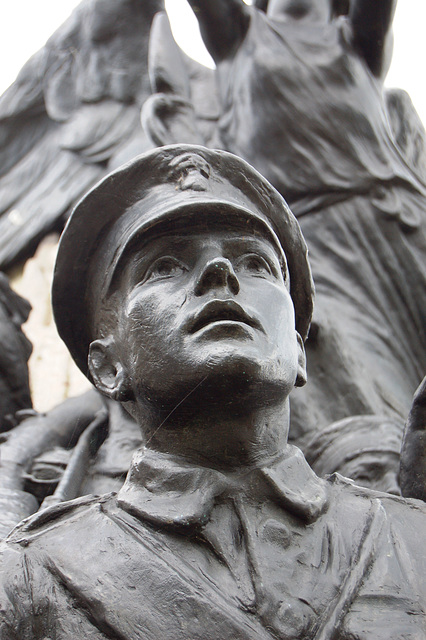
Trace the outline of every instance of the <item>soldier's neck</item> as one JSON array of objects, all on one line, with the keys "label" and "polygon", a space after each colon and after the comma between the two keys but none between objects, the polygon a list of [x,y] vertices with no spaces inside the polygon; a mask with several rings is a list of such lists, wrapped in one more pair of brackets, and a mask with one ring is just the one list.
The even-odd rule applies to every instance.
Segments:
[{"label": "soldier's neck", "polygon": [[289,416],[289,405],[287,399],[281,403],[249,410],[244,407],[227,406],[206,407],[204,411],[177,411],[164,422],[146,429],[146,446],[152,449],[179,457],[190,463],[223,470],[236,470],[242,467],[254,467],[261,466],[284,451],[287,443]]}]

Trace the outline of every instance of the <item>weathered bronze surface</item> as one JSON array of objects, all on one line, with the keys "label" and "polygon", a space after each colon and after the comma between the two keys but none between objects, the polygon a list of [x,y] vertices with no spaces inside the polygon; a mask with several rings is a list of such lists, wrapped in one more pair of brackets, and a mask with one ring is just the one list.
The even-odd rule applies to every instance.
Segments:
[{"label": "weathered bronze surface", "polygon": [[[79,197],[100,178],[129,159],[88,193],[75,208],[61,241],[54,278],[53,305],[59,331],[80,369],[98,389],[43,414],[13,411],[31,405],[26,364],[30,348],[20,329],[30,309],[0,280],[0,355],[1,417],[0,466],[0,538],[26,516],[1,547],[0,636],[6,640],[90,638],[150,639],[417,640],[426,635],[424,542],[426,485],[425,381],[420,384],[426,360],[425,284],[426,133],[406,93],[382,86],[391,57],[394,0],[256,0],[251,7],[240,0],[190,0],[217,70],[207,70],[185,56],[173,40],[162,0],[86,0],[27,66],[0,101],[1,167],[0,176],[0,268],[9,267],[26,256],[49,229],[61,226]],[[314,319],[311,266],[316,287]],[[175,143],[139,156],[144,149]]]},{"label": "weathered bronze surface", "polygon": [[29,60],[11,86],[0,98],[0,269],[4,270],[30,256],[40,239],[53,229],[61,230],[78,199],[106,173],[151,146],[140,126],[140,108],[150,93],[147,63],[149,33],[153,16],[164,7],[163,0],[83,0],[67,21],[53,34],[44,47]]},{"label": "weathered bronze surface", "polygon": [[117,495],[79,498],[43,511],[16,528],[3,546],[2,638],[125,638],[216,639],[383,639],[420,638],[425,629],[425,556],[419,550],[419,533],[425,528],[425,503],[364,489],[337,474],[324,481],[314,474],[299,449],[287,443],[290,391],[306,381],[304,346],[312,311],[312,284],[305,246],[298,224],[280,195],[252,168],[236,156],[195,146],[171,146],[141,156],[103,181],[79,203],[62,237],[55,274],[53,302],[59,330],[77,362],[104,395],[123,406],[140,425],[145,444],[134,458],[126,481]]}]

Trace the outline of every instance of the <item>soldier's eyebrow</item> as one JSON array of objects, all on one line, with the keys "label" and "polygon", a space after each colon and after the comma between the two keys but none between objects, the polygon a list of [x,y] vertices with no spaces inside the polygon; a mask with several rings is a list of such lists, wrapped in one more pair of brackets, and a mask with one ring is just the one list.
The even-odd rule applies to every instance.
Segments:
[{"label": "soldier's eyebrow", "polygon": [[275,243],[263,236],[252,235],[248,234],[243,234],[240,236],[227,239],[226,248],[232,252],[241,253],[241,250],[256,253],[260,253],[267,257],[273,262],[277,261],[278,265],[281,270],[285,282],[288,280],[288,267],[286,257],[283,252],[283,251],[276,247]]},{"label": "soldier's eyebrow", "polygon": [[187,250],[189,244],[188,237],[163,234],[165,235],[159,235],[153,238],[149,238],[144,242],[133,250],[132,259],[136,262],[149,259],[162,253],[174,250],[179,251]]},{"label": "soldier's eyebrow", "polygon": [[140,271],[146,269],[150,263],[163,255],[172,254],[176,253],[180,255],[188,253],[189,247],[188,237],[164,234],[163,236],[158,236],[148,239],[130,253],[127,261],[128,265],[127,267],[129,275],[140,275]]},{"label": "soldier's eyebrow", "polygon": [[241,235],[232,236],[225,240],[225,246],[239,245],[243,245],[249,248],[258,248],[262,250],[266,249],[272,253],[277,256],[278,251],[269,239],[260,236],[249,234],[241,233]]}]

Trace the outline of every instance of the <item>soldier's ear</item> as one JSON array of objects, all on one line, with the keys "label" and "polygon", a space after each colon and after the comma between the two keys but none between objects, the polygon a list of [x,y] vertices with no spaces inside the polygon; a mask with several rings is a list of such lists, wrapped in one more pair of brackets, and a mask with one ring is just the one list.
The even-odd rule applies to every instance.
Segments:
[{"label": "soldier's ear", "polygon": [[296,387],[301,387],[305,385],[307,381],[306,360],[306,356],[303,339],[297,331],[296,333],[297,340],[298,346],[298,365],[297,376],[295,384]]},{"label": "soldier's ear", "polygon": [[88,362],[89,370],[96,388],[106,396],[119,402],[123,402],[133,400],[134,396],[129,383],[129,379],[126,372],[117,355],[115,342],[112,337],[108,337],[94,341],[90,344],[89,351]]}]

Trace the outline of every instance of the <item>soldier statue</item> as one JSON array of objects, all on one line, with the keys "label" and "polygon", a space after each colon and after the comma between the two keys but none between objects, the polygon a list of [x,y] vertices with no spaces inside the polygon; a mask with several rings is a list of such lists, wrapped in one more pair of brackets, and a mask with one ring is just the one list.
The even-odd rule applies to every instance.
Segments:
[{"label": "soldier statue", "polygon": [[79,367],[106,397],[121,404],[140,425],[144,443],[134,457],[125,484],[117,494],[81,497],[47,509],[21,523],[3,544],[0,634],[3,640],[69,639],[236,640],[413,640],[425,634],[425,555],[419,551],[419,538],[425,526],[425,503],[364,489],[336,474],[325,480],[315,476],[298,447],[288,444],[289,394],[306,380],[304,346],[312,314],[313,288],[306,248],[299,226],[280,194],[244,160],[230,154],[193,145],[176,145],[149,151],[108,176],[79,202],[61,238],[53,286],[53,305],[59,331]]}]

